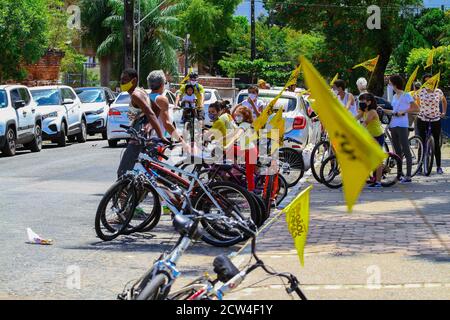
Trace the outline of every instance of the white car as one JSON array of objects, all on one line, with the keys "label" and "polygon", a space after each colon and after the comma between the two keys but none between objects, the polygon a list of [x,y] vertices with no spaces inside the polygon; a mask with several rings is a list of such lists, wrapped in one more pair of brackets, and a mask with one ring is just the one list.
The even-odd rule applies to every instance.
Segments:
[{"label": "white car", "polygon": [[66,136],[70,142],[78,141],[83,144],[87,139],[87,124],[86,117],[82,109],[80,100],[72,88],[68,86],[45,86],[41,87],[35,87],[30,89],[31,93],[37,104],[37,109],[42,115],[43,123],[42,128],[44,140],[50,140],[62,147],[66,146]]},{"label": "white car", "polygon": [[28,88],[21,85],[4,85],[0,87],[0,150],[4,156],[14,156],[18,145],[22,145],[33,152],[39,152],[42,148],[42,118],[37,109],[36,104],[32,97]]},{"label": "white car", "polygon": [[[204,107],[205,115],[205,120],[204,124],[208,126],[212,125],[211,121],[208,116],[208,110],[210,105],[222,99],[217,89],[205,89]],[[183,128],[182,120],[182,116],[183,112],[181,108],[178,106],[179,107],[175,107],[174,118],[174,122],[177,124],[178,128]],[[179,92],[176,93],[179,94]]]},{"label": "white car", "polygon": [[[130,95],[126,92],[124,92],[119,94],[115,101],[111,104],[108,115],[107,126],[107,135],[108,145],[113,148],[117,146],[118,142],[121,140],[128,140],[130,137],[124,129],[119,126],[122,125],[131,125],[131,122],[128,117],[128,113],[130,101]],[[174,120],[174,109],[175,97],[173,93],[167,90],[163,93],[169,99],[169,116]],[[145,91],[150,95],[150,90]],[[175,127],[176,125],[175,121],[174,123]]]},{"label": "white car", "polygon": [[104,87],[87,87],[85,88],[78,88],[74,90],[80,99],[82,104],[82,109],[86,116],[87,126],[87,131],[88,135],[93,135],[101,133],[104,140],[108,139],[106,130],[108,114],[110,106],[115,100],[116,98],[111,89]]},{"label": "white car", "polygon": [[[291,138],[301,143],[290,142],[286,142],[285,145],[298,149],[302,149],[309,144],[315,144],[319,141],[321,129],[319,122],[313,122],[309,116],[310,112],[310,104],[304,97],[296,93],[285,91],[275,106],[274,110],[279,110],[280,106],[284,108],[283,117],[285,120],[285,138]],[[271,89],[269,90],[259,90],[259,99],[263,101],[266,105],[278,95],[280,91]],[[248,90],[243,90],[238,94],[237,101],[237,105],[248,99]]]}]

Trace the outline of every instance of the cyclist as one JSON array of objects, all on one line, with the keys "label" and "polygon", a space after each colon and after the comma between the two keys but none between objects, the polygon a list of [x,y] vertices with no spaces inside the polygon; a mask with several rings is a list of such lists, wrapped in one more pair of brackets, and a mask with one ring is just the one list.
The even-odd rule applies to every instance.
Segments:
[{"label": "cyclist", "polygon": [[203,86],[198,83],[198,75],[195,71],[189,74],[189,79],[188,83],[184,84],[180,87],[179,93],[176,98],[175,106],[179,106],[180,101],[184,101],[183,100],[186,94],[186,89],[188,85],[194,87],[194,94],[196,98],[197,102],[197,119],[200,123],[200,127],[203,128],[203,123],[205,119],[205,113],[203,109],[205,91]]},{"label": "cyclist", "polygon": [[[378,106],[377,101],[374,95],[369,93],[364,93],[359,96],[359,108],[360,112],[357,117],[358,120],[361,119],[363,120],[363,124],[375,140],[383,147],[385,140],[384,134],[384,130],[377,111]],[[381,182],[383,166],[381,164],[376,171],[376,180],[373,184],[369,185],[369,188],[382,188]]]},{"label": "cyclist", "polygon": [[208,111],[208,115],[213,124],[211,129],[205,133],[204,138],[205,141],[210,141],[213,137],[216,139],[220,139],[222,148],[226,146],[228,139],[228,135],[233,135],[237,127],[233,120],[233,119],[229,112],[229,101],[220,100],[210,105]]},{"label": "cyclist", "polygon": [[409,138],[409,123],[408,114],[411,113],[418,112],[419,108],[411,94],[404,92],[405,82],[403,78],[399,75],[394,75],[389,78],[389,85],[388,90],[393,90],[395,93],[392,102],[393,110],[383,109],[387,114],[392,114],[393,116],[390,125],[390,129],[392,136],[392,142],[395,152],[401,159],[405,156],[407,165],[407,175],[401,178],[401,183],[408,183],[412,182],[411,178],[412,174],[412,156],[410,151]]},{"label": "cyclist", "polygon": [[[138,87],[138,75],[136,70],[132,69],[126,69],[122,72],[120,80],[122,92],[128,92],[130,95],[130,101],[128,117],[132,121],[131,126],[138,131],[144,130],[147,135],[153,129],[155,130],[158,137],[165,143],[170,143],[165,139],[163,131],[158,120],[158,116],[160,112],[159,108],[151,102],[149,97],[143,88]],[[119,178],[128,171],[132,170],[139,155],[142,149],[138,142],[131,139],[124,153],[117,172]]]},{"label": "cyclist", "polygon": [[197,103],[197,98],[194,93],[195,90],[193,85],[189,84],[188,83],[185,87],[185,94],[182,99],[181,104],[181,105],[183,109],[183,113],[182,122],[185,123],[190,120],[189,119],[190,114],[188,109],[183,107],[187,106],[185,104],[190,105],[195,107]]},{"label": "cyclist", "polygon": [[238,107],[242,106],[248,108],[252,113],[254,119],[256,119],[260,115],[263,110],[265,105],[263,101],[258,99],[259,95],[259,89],[257,86],[251,85],[248,89],[248,98],[244,101],[236,106],[233,110],[237,110]]},{"label": "cyclist", "polygon": [[[437,170],[437,174],[443,174],[443,170],[441,166],[441,149],[440,145],[441,133],[441,119],[446,116],[447,108],[447,101],[442,91],[438,87],[434,90],[427,88],[423,88],[417,92],[420,109],[417,120],[417,127],[419,135],[424,143],[425,143],[428,126],[428,122],[431,121],[431,129],[435,144],[435,154]],[[433,76],[430,73],[423,76],[423,84]],[[440,106],[442,102],[442,111],[441,113]]]},{"label": "cyclist", "polygon": [[336,80],[333,86],[333,90],[337,96],[339,100],[344,106],[347,110],[348,110],[356,117],[358,113],[358,110],[354,96],[350,93],[346,91],[346,84],[344,80],[339,79],[337,80]]}]

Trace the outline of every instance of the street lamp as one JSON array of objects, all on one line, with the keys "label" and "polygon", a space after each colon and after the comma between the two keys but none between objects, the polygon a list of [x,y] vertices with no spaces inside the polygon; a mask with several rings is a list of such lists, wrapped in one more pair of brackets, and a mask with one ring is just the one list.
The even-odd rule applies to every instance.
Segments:
[{"label": "street lamp", "polygon": [[185,44],[185,76],[187,76],[189,68],[189,56],[190,34],[188,34],[186,35]]}]

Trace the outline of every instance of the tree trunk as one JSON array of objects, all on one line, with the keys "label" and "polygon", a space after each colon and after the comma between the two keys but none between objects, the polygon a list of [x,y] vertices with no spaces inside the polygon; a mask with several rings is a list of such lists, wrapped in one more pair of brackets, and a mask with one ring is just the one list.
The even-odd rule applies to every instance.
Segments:
[{"label": "tree trunk", "polygon": [[111,57],[109,56],[105,56],[100,58],[99,57],[100,65],[100,80],[101,86],[108,87],[109,87],[110,82],[111,70]]},{"label": "tree trunk", "polygon": [[374,32],[381,32],[376,38],[378,43],[377,47],[379,48],[379,60],[377,66],[371,76],[369,82],[368,91],[372,93],[377,96],[382,97],[384,94],[385,85],[384,78],[385,72],[389,62],[391,55],[393,51],[393,47],[392,42],[390,36],[390,31],[388,25],[383,27],[388,29],[383,29]]}]

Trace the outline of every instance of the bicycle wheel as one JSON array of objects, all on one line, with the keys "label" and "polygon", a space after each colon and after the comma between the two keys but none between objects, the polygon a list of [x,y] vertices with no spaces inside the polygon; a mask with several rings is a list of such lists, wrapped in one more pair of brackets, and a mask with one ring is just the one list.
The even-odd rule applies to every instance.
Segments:
[{"label": "bicycle wheel", "polygon": [[[227,182],[213,182],[208,187],[209,191],[227,217],[234,219],[236,216],[245,221],[251,220],[258,227],[262,225],[263,221],[252,195],[245,189],[235,184]],[[247,239],[248,238],[232,230],[227,226],[220,222],[212,222],[202,221],[202,225],[204,230],[202,240],[211,245],[219,247],[226,247],[234,245]],[[220,211],[202,189],[192,203],[194,209],[207,213],[217,213]]]},{"label": "bicycle wheel", "polygon": [[143,284],[143,288],[140,292],[136,298],[136,300],[164,300],[167,296],[169,290],[164,288],[167,283],[167,276],[161,273],[158,273],[145,284]]},{"label": "bicycle wheel", "polygon": [[125,230],[133,216],[132,212],[134,209],[136,201],[136,194],[132,179],[121,179],[114,184],[104,195],[97,209],[95,220],[95,228],[97,236],[104,241],[111,241],[117,237]]},{"label": "bicycle wheel", "polygon": [[310,162],[311,166],[311,172],[317,182],[322,183],[322,181],[320,177],[320,169],[322,164],[324,160],[328,157],[331,150],[329,141],[321,141],[314,147],[311,154],[311,158]]},{"label": "bicycle wheel", "polygon": [[384,163],[383,168],[381,183],[383,187],[390,187],[394,185],[399,181],[403,174],[402,171],[402,161],[399,156],[395,155],[397,154],[390,153]]},{"label": "bicycle wheel", "polygon": [[134,208],[132,218],[129,223],[127,227],[123,232],[123,234],[128,235],[132,233],[139,232],[148,232],[152,230],[158,223],[160,219],[162,211],[159,196],[156,191],[153,187],[147,186],[144,190],[140,190],[138,193],[139,197],[137,203]]},{"label": "bicycle wheel", "polygon": [[259,210],[260,214],[262,218],[263,219],[262,224],[269,218],[269,215],[264,203],[263,199],[258,195],[254,193],[251,193]]},{"label": "bicycle wheel", "polygon": [[434,160],[434,153],[435,143],[434,139],[431,135],[427,142],[426,149],[425,147],[424,162],[424,173],[426,176],[430,176],[432,171]]},{"label": "bicycle wheel", "polygon": [[280,205],[287,196],[289,187],[287,182],[285,178],[281,175],[279,173],[278,178],[278,189],[276,195],[275,202],[277,206]]},{"label": "bicycle wheel", "polygon": [[292,187],[298,184],[304,174],[304,166],[302,154],[298,150],[291,148],[280,148],[279,150],[280,172],[286,181],[288,186],[288,187]]},{"label": "bicycle wheel", "polygon": [[323,184],[324,184],[329,188],[334,189],[338,189],[343,186],[341,173],[340,171],[340,167],[337,160],[335,154],[325,159],[321,167],[320,172],[320,176]]},{"label": "bicycle wheel", "polygon": [[[410,150],[412,158],[412,175],[413,177],[417,175],[417,174],[421,168],[423,161],[423,144],[422,139],[418,136],[414,136],[409,139]],[[404,167],[406,167],[406,160],[404,163]]]}]

